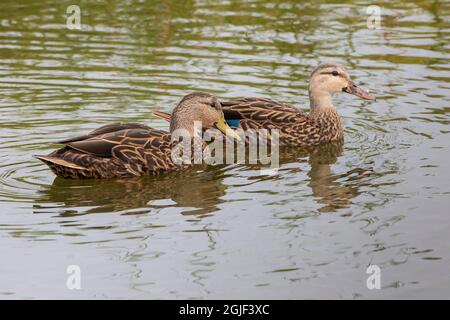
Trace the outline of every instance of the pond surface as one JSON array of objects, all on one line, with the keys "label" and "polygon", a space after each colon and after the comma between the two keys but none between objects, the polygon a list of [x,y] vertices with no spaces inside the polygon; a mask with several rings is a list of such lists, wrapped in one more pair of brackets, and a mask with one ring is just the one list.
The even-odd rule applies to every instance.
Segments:
[{"label": "pond surface", "polygon": [[[449,5],[439,1],[391,1],[383,3],[380,29],[368,29],[366,10],[370,0],[345,3],[280,1],[125,1],[111,4],[101,1],[80,4],[82,30],[67,30],[65,12],[70,1],[0,1],[0,298],[288,298],[450,298],[450,160],[450,122]],[[224,99],[240,96],[266,96],[308,109],[307,81],[313,68],[322,61],[335,61],[346,66],[354,80],[378,96],[376,102],[366,102],[349,95],[338,95],[333,99],[346,125],[344,145],[319,147],[310,154],[295,149],[281,154],[281,168],[276,175],[263,175],[258,168],[242,165],[221,165],[129,181],[70,181],[58,179],[32,155],[45,154],[59,146],[50,142],[83,133],[107,123],[120,121],[141,122],[164,130],[168,125],[151,114],[154,110],[170,111],[183,95],[193,91],[209,91]],[[368,265],[377,265],[381,270],[381,290],[369,290],[366,285]],[[66,285],[68,265],[81,267],[81,290],[69,290]]]}]

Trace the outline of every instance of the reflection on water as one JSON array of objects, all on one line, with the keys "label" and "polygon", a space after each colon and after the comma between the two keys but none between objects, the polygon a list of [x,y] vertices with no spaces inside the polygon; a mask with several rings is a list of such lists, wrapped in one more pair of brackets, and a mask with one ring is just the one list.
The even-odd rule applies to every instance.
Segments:
[{"label": "reflection on water", "polygon": [[[381,29],[367,29],[366,8],[374,2],[366,1],[340,3],[275,0],[264,1],[158,0],[80,3],[82,30],[68,30],[65,26],[66,2],[4,0],[0,2],[0,250],[0,298],[128,298],[407,298],[450,297],[448,270],[450,221],[448,211],[450,92],[448,42],[450,11],[447,2],[418,0],[413,2],[393,1],[382,3]],[[339,94],[333,100],[345,123],[345,142],[305,150],[281,149],[280,170],[271,176],[252,165],[230,165],[194,168],[185,172],[125,181],[68,181],[56,179],[45,166],[32,158],[32,154],[44,154],[58,147],[50,142],[86,132],[108,123],[124,121],[145,123],[156,128],[167,128],[167,123],[153,118],[150,111],[170,111],[182,95],[195,90],[208,91],[226,99],[242,96],[265,96],[308,108],[307,81],[310,71],[323,60],[342,63],[356,81],[376,94],[378,100],[371,104]],[[82,291],[75,293],[64,288],[66,266],[79,263],[86,277]],[[375,263],[382,269],[382,290],[366,289],[366,266]]]},{"label": "reflection on water", "polygon": [[[82,214],[108,212],[122,212],[134,214],[146,213],[152,208],[170,207],[175,206],[185,209],[181,213],[187,215],[211,213],[218,210],[217,206],[223,201],[219,198],[225,194],[226,186],[222,183],[224,172],[214,170],[198,171],[192,169],[184,172],[171,173],[159,176],[145,177],[137,179],[119,180],[67,180],[56,177],[51,185],[39,191],[40,196],[36,201],[34,208],[34,213],[45,212],[45,203],[63,203],[64,210],[61,215],[66,216]],[[85,211],[78,212],[77,207],[90,207]],[[141,209],[135,212],[131,209]],[[160,202],[155,200],[166,200]]]},{"label": "reflection on water", "polygon": [[[371,169],[355,167],[348,171],[340,174],[335,174],[332,169],[332,165],[336,163],[338,157],[342,155],[344,142],[340,141],[308,148],[282,147],[279,152],[280,157],[279,160],[282,174],[290,174],[294,175],[299,172],[300,168],[294,164],[301,162],[307,162],[310,166],[307,171],[307,176],[309,179],[307,186],[311,189],[313,198],[321,206],[317,212],[334,212],[341,208],[347,208],[352,204],[352,199],[358,195],[358,181],[369,174]],[[246,168],[259,169],[263,169],[263,165],[251,165]],[[263,180],[278,179],[280,175],[275,175],[271,177],[264,177]]]},{"label": "reflection on water", "polygon": [[358,187],[354,183],[371,170],[368,170],[356,167],[344,173],[337,175],[333,173],[331,165],[335,163],[342,150],[342,143],[335,145],[328,145],[322,146],[323,150],[314,150],[310,156],[309,161],[311,168],[308,174],[310,181],[308,185],[312,190],[317,202],[324,205],[318,212],[333,212],[341,208],[348,208],[352,202],[351,200],[359,194]]},{"label": "reflection on water", "polygon": [[[154,208],[169,207],[174,206],[187,209],[180,212],[185,215],[208,214],[219,210],[218,205],[225,201],[221,200],[228,186],[222,182],[227,175],[226,165],[217,167],[193,168],[183,172],[168,173],[163,175],[123,180],[67,180],[56,177],[51,185],[41,188],[33,207],[35,213],[46,213],[46,204],[62,203],[59,207],[63,209],[59,215],[63,216],[107,212],[121,212],[135,214],[145,213]],[[293,148],[281,148],[280,153],[280,166],[295,164],[301,159],[307,158],[311,167],[307,174],[310,179],[308,184],[316,201],[325,206],[318,210],[324,212],[333,212],[340,208],[346,208],[350,206],[352,198],[358,195],[358,188],[353,182],[367,172],[363,169],[356,168],[339,175],[333,174],[331,167],[343,151],[343,142],[337,142],[307,149]],[[286,169],[290,173],[295,174],[298,168]],[[252,169],[262,169],[263,166],[251,165]],[[345,180],[341,181],[344,177],[353,183],[347,185]],[[131,209],[140,209],[135,212]],[[88,210],[78,209],[84,207]]]}]

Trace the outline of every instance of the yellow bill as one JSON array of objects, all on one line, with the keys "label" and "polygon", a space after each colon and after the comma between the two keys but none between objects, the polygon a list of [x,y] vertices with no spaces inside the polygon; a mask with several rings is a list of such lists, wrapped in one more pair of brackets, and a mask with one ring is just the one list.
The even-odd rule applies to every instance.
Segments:
[{"label": "yellow bill", "polygon": [[224,118],[223,115],[222,115],[220,119],[215,123],[215,127],[225,135],[232,138],[238,140],[236,141],[241,141],[241,139],[239,135],[234,130],[229,127]]}]

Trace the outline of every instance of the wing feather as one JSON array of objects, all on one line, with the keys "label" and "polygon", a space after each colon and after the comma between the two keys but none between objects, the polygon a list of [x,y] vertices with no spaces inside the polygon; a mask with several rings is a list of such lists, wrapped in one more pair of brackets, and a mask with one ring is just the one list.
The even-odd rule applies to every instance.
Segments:
[{"label": "wing feather", "polygon": [[92,131],[87,134],[79,136],[73,138],[69,138],[64,140],[58,141],[58,143],[66,144],[72,142],[86,140],[103,134],[112,133],[128,129],[140,129],[147,130],[152,128],[145,125],[137,123],[115,123],[111,124],[108,124],[96,129]]}]

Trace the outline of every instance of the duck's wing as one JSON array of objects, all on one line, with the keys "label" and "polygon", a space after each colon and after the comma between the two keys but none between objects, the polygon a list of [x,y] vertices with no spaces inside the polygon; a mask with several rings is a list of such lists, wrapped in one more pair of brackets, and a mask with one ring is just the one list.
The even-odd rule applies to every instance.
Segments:
[{"label": "duck's wing", "polygon": [[258,129],[263,128],[270,129],[293,125],[303,118],[306,120],[310,119],[305,112],[291,105],[285,103],[279,102],[264,98],[250,97],[246,97],[230,101],[221,102],[223,107],[225,118],[228,122],[235,122],[235,127],[242,127],[244,130],[249,129]]},{"label": "duck's wing", "polygon": [[169,136],[168,132],[147,127],[148,128],[134,128],[105,133],[81,140],[65,142],[65,145],[73,149],[89,154],[101,157],[110,157],[114,156],[114,149],[120,146],[125,147],[144,148],[150,148],[156,143],[161,143],[161,141],[165,141],[164,137]]},{"label": "duck's wing", "polygon": [[154,115],[160,118],[169,122],[170,122],[171,118],[171,113],[160,111],[154,111],[153,114]]},{"label": "duck's wing", "polygon": [[242,128],[243,130],[254,129],[252,130],[266,129],[270,130],[275,129],[279,130],[280,143],[284,145],[295,145],[299,146],[319,143],[320,137],[320,129],[315,121],[308,116],[305,112],[291,105],[264,98],[245,97],[231,101],[221,102],[223,107],[225,117],[228,123],[232,126]]},{"label": "duck's wing", "polygon": [[[47,156],[37,156],[37,158],[48,164],[53,169],[51,165],[56,166],[70,168],[72,169],[70,173],[72,177],[90,177],[139,176],[147,172],[159,172],[173,169],[175,166],[171,158],[172,143],[170,132],[168,132],[147,127],[145,128],[137,128],[127,129],[106,133],[82,140],[76,141],[70,141],[65,143],[65,147],[54,152]],[[72,174],[74,170],[77,170],[76,174]],[[56,174],[59,170],[54,170]],[[62,170],[58,172],[68,172]]]},{"label": "duck's wing", "polygon": [[292,114],[305,114],[303,111],[291,105],[265,98],[253,97],[244,97],[229,101],[221,101],[226,120],[251,119],[257,121],[263,121],[272,118],[276,121],[284,116]]},{"label": "duck's wing", "polygon": [[98,128],[92,131],[87,134],[79,136],[58,141],[57,143],[65,144],[67,143],[89,139],[103,134],[112,133],[128,129],[142,129],[147,130],[152,128],[145,125],[137,123],[114,123],[112,124],[108,124]]}]

